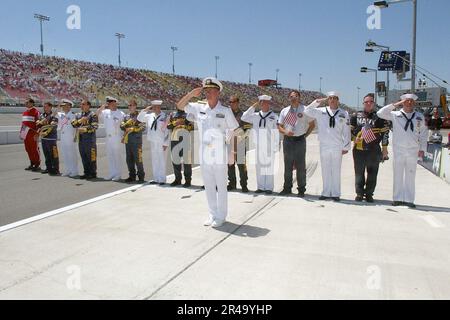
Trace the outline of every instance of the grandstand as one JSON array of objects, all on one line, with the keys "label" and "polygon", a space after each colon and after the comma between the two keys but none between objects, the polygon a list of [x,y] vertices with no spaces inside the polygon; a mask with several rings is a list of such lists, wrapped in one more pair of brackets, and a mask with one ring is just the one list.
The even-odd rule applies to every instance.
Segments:
[{"label": "grandstand", "polygon": [[[111,65],[66,59],[58,57],[43,56],[23,53],[0,49],[0,103],[4,105],[22,105],[25,99],[31,96],[40,103],[47,101],[55,102],[63,98],[70,98],[77,104],[83,99],[89,99],[95,107],[102,103],[107,95],[118,97],[120,106],[125,107],[128,99],[135,98],[141,106],[148,105],[152,99],[163,99],[168,109],[173,109],[177,101],[190,90],[201,85],[201,79],[197,78],[156,72],[148,70],[118,67]],[[227,101],[230,95],[237,94],[241,99],[241,103],[244,108],[254,103],[258,95],[267,94],[273,96],[273,106],[276,111],[289,104],[288,98],[289,88],[281,88],[261,87],[254,85],[224,81],[223,101]],[[302,91],[302,102],[306,104],[323,95],[314,91]]]}]

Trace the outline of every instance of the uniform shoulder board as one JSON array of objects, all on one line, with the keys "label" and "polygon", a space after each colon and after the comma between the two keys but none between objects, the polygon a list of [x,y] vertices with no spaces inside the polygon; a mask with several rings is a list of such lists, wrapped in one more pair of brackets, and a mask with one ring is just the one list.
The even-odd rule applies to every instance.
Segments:
[{"label": "uniform shoulder board", "polygon": [[205,104],[206,106],[207,102],[206,100],[200,100],[196,102],[200,104]]},{"label": "uniform shoulder board", "polygon": [[216,116],[218,118],[225,118],[225,115],[221,113],[217,113]]},{"label": "uniform shoulder board", "polygon": [[415,118],[419,121],[423,121],[423,118],[420,116]]},{"label": "uniform shoulder board", "polygon": [[274,120],[275,120],[275,116],[270,116],[269,119]]},{"label": "uniform shoulder board", "polygon": [[346,117],[345,114],[339,114],[338,116],[342,118],[345,118]]},{"label": "uniform shoulder board", "polygon": [[206,113],[202,111],[200,111],[200,115],[201,114],[205,115]]}]

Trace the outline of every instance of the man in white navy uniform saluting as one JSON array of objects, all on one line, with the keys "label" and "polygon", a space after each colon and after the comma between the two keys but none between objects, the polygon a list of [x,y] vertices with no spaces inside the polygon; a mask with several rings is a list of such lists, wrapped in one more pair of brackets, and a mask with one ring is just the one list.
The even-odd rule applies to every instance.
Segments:
[{"label": "man in white navy uniform saluting", "polygon": [[[401,96],[401,101],[385,106],[377,112],[378,117],[392,122],[393,138],[392,138],[394,161],[393,160],[394,169],[393,206],[405,205],[411,208],[415,208],[414,202],[415,198],[415,177],[418,157],[423,159],[424,153],[427,149],[427,144],[428,130],[425,121],[424,115],[414,110],[415,101],[418,97],[414,94],[405,94]],[[394,110],[400,106],[402,106],[402,110]]]},{"label": "man in white navy uniform saluting", "polygon": [[121,142],[122,136],[122,131],[120,127],[125,115],[122,111],[118,110],[117,104],[118,100],[116,98],[107,96],[106,99],[107,105],[102,105],[96,112],[99,121],[104,123],[106,134],[106,150],[108,162],[109,174],[106,180],[119,181],[121,180],[122,159],[122,146]]},{"label": "man in white navy uniform saluting", "polygon": [[62,176],[76,177],[79,174],[78,169],[77,147],[76,142],[74,139],[76,133],[76,129],[70,123],[76,118],[75,113],[71,109],[74,105],[73,101],[66,99],[62,99],[61,103],[62,107],[62,112],[58,112],[57,116],[58,118],[58,129],[60,133],[60,147],[64,164],[64,169],[62,173]]},{"label": "man in white navy uniform saluting", "polygon": [[[323,185],[323,189],[322,194],[319,199],[324,200],[331,197],[334,201],[340,201],[341,191],[341,167],[343,155],[347,154],[351,148],[351,139],[350,120],[348,112],[339,107],[339,93],[332,91],[327,93],[327,98],[319,99],[312,102],[309,106],[305,108],[305,113],[309,116],[317,120],[319,143],[320,141],[320,157]],[[317,108],[320,104],[327,100],[329,105],[326,107]]]},{"label": "man in white navy uniform saluting", "polygon": [[[223,106],[219,100],[220,93],[223,88],[222,84],[216,79],[212,77],[203,79],[202,86],[191,91],[177,103],[177,108],[184,111],[188,114],[192,114],[198,126],[200,141],[199,151],[200,159],[200,163],[209,209],[209,218],[204,222],[204,226],[220,227],[226,220],[228,208],[227,192],[228,164],[228,154],[226,144],[230,142],[234,132],[239,126],[230,108]],[[206,95],[207,102],[203,103],[188,103],[193,98],[200,97],[203,90]]]},{"label": "man in white navy uniform saluting", "polygon": [[[273,97],[266,95],[262,95],[258,97],[259,101],[246,110],[242,115],[241,120],[252,124],[251,133],[256,146],[256,165],[257,187],[256,193],[263,193],[270,194],[273,192],[274,184],[274,169],[275,155],[279,148],[279,135],[277,123],[278,117],[270,108],[270,102]],[[256,108],[259,104],[261,110],[256,113]]]},{"label": "man in white navy uniform saluting", "polygon": [[[140,112],[137,118],[138,121],[146,123],[147,129],[147,140],[150,141],[150,146],[152,166],[153,180],[149,183],[163,185],[166,183],[166,151],[169,145],[169,131],[167,128],[167,123],[168,117],[165,112],[161,111],[162,100],[152,100],[150,105]],[[154,112],[147,113],[151,110]]]}]

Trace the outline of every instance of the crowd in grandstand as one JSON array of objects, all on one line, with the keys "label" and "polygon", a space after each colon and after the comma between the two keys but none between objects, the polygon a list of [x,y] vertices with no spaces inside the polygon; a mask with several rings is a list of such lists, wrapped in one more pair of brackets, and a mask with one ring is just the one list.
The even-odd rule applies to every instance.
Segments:
[{"label": "crowd in grandstand", "polygon": [[[142,106],[147,105],[152,99],[162,99],[166,106],[173,107],[175,103],[183,93],[196,87],[202,82],[200,78],[175,75],[140,69],[117,67],[112,65],[73,60],[56,57],[27,54],[0,49],[0,94],[16,101],[25,99],[30,96],[39,101],[52,101],[59,100],[64,97],[71,97],[74,101],[78,102],[85,98],[91,100],[95,106],[109,95],[118,97],[121,105],[125,105],[127,101],[133,98]],[[225,101],[233,94],[240,94],[243,106],[250,106],[254,101],[254,97],[263,94],[273,96],[273,108],[278,111],[283,107],[289,104],[287,98],[290,89],[286,88],[260,87],[256,85],[223,81],[225,89],[224,94]],[[319,92],[307,91],[302,91],[302,98],[304,105],[309,103],[320,96]]]}]

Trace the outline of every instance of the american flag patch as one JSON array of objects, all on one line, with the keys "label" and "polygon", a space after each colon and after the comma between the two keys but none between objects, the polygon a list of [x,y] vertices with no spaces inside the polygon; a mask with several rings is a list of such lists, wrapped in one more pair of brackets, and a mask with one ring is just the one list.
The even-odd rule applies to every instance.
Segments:
[{"label": "american flag patch", "polygon": [[367,144],[372,142],[376,140],[376,137],[372,130],[373,129],[368,126],[364,126],[361,131],[361,136],[363,139]]}]

